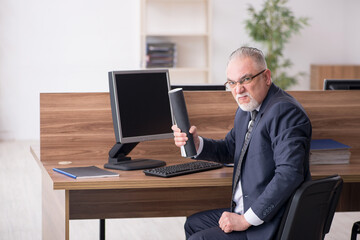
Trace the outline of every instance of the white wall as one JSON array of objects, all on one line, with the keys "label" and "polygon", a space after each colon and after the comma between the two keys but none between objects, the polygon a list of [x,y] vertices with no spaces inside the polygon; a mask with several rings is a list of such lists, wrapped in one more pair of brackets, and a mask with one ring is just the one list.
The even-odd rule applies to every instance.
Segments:
[{"label": "white wall", "polygon": [[345,36],[346,40],[343,44],[345,45],[345,54],[344,61],[349,64],[360,64],[360,33],[359,29],[360,17],[359,10],[360,12],[360,1],[356,0],[347,0],[346,3],[347,3],[344,9],[344,24],[343,26],[345,30]]},{"label": "white wall", "polygon": [[108,91],[107,72],[113,70],[139,67],[140,44],[139,35],[140,10],[139,1],[117,0],[24,0],[0,0],[0,131],[0,139],[39,139],[39,92],[81,92]]},{"label": "white wall", "polygon": [[[108,90],[107,71],[119,69],[132,69],[140,67],[140,39],[139,35],[140,7],[139,0],[0,0],[0,139],[39,139],[39,92],[103,92]],[[357,12],[360,8],[360,1],[356,0],[304,0],[300,1],[290,0],[289,5],[297,16],[308,16],[310,25],[301,31],[300,35],[294,36],[286,47],[285,55],[293,61],[294,65],[288,72],[292,73],[303,71],[309,74],[311,64],[360,64],[360,33],[356,24],[360,22],[360,16]],[[261,45],[253,43],[246,33],[244,26],[248,4],[253,4],[258,10],[263,0],[213,0],[213,59],[212,63],[214,83],[223,83],[225,79],[225,68],[228,56],[233,50],[244,44],[260,47]],[[309,89],[309,75],[308,74],[294,89]]]},{"label": "white wall", "polygon": [[228,56],[236,49],[244,45],[252,46],[261,48],[261,45],[250,41],[245,29],[245,21],[248,17],[247,12],[247,8],[250,3],[255,7],[261,6],[262,1],[258,0],[218,0],[213,0],[213,26],[212,30],[213,34],[213,40],[212,44],[213,50],[212,73],[213,77],[212,81],[216,84],[223,84],[226,80],[225,72]]}]

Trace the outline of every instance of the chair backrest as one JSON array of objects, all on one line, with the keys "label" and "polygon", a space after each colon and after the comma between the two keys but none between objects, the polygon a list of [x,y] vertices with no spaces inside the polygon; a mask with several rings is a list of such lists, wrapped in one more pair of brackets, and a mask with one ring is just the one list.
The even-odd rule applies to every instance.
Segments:
[{"label": "chair backrest", "polygon": [[329,231],[340,195],[343,183],[341,176],[335,175],[327,178],[305,182],[297,189],[289,203],[282,219],[276,239],[277,240],[322,240]]}]

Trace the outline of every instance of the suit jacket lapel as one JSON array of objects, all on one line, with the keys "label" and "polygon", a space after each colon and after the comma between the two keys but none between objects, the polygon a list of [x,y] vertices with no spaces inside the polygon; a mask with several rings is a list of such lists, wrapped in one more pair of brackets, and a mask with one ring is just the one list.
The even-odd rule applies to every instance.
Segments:
[{"label": "suit jacket lapel", "polygon": [[280,90],[277,86],[272,83],[268,92],[267,95],[262,103],[257,117],[260,117],[261,119],[262,115],[266,112],[267,107],[271,105],[271,104],[269,105],[270,100],[274,94]]}]

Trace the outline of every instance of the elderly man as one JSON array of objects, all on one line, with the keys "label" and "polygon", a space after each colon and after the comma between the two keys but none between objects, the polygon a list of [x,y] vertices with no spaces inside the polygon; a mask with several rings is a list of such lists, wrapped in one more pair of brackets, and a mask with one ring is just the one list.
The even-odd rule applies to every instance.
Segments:
[{"label": "elderly man", "polygon": [[[185,224],[186,239],[236,239],[261,240],[272,239],[276,233],[287,202],[290,196],[302,182],[310,179],[309,164],[309,152],[312,129],[310,121],[306,113],[302,107],[295,99],[272,83],[271,72],[267,67],[263,53],[255,48],[241,47],[231,54],[227,67],[227,80],[226,84],[239,106],[236,113],[233,127],[223,140],[215,140],[199,137],[195,126],[191,127],[190,131],[193,135],[197,152],[196,158],[224,163],[234,162],[232,205],[229,209],[222,209],[210,210],[189,216]],[[175,144],[180,147],[186,143],[187,137],[175,124],[173,127]]]}]

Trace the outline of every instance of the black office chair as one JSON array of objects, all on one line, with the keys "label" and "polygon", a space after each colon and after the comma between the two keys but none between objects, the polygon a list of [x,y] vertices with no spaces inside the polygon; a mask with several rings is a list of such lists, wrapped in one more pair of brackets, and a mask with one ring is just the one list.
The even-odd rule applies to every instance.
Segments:
[{"label": "black office chair", "polygon": [[288,205],[281,222],[278,233],[275,239],[280,240],[323,240],[326,234],[329,232],[342,187],[343,181],[340,176],[337,175],[326,178],[317,180],[308,181],[302,184],[298,190],[294,194]]},{"label": "black office chair", "polygon": [[360,234],[360,221],[356,222],[353,224],[351,235],[351,240],[355,240],[357,239],[357,235]]}]

